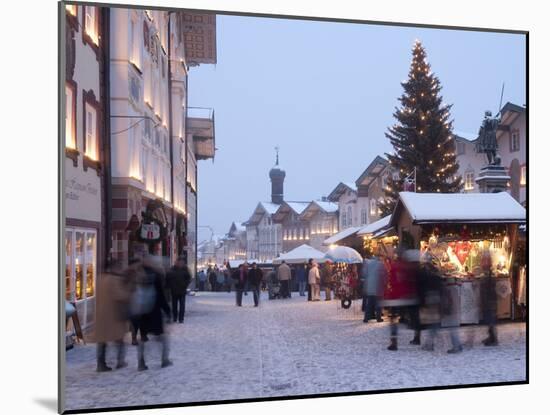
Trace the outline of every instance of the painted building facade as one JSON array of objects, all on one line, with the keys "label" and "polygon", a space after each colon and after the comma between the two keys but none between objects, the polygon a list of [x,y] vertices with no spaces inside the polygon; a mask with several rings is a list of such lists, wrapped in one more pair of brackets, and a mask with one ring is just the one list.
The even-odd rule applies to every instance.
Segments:
[{"label": "painted building facade", "polygon": [[85,329],[94,322],[96,298],[96,282],[105,265],[107,254],[106,238],[105,173],[105,92],[103,26],[102,17],[103,9],[95,6],[66,5],[65,10],[66,57],[65,78],[65,116],[64,135],[65,157],[64,162],[65,184],[65,233],[64,237],[65,255],[65,299],[75,303],[81,326]]},{"label": "painted building facade", "polygon": [[[501,120],[497,132],[498,153],[501,158],[501,164],[511,178],[508,192],[523,205],[526,201],[527,167],[527,155],[526,148],[527,144],[526,117],[526,108],[507,102],[501,110]],[[468,136],[458,133],[455,137],[455,148],[459,169],[457,173],[462,177],[465,193],[479,192],[479,187],[475,180],[479,175],[481,168],[485,166],[487,162],[485,154],[476,153],[476,147],[477,135]]]}]

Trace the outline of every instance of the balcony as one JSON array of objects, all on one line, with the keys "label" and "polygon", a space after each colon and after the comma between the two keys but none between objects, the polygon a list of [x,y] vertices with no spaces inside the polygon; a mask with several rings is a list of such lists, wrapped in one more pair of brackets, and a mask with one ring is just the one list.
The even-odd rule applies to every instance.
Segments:
[{"label": "balcony", "polygon": [[215,133],[214,110],[210,108],[189,107],[187,113],[187,132],[192,136],[193,142],[193,149],[197,160],[213,159],[215,155]]}]

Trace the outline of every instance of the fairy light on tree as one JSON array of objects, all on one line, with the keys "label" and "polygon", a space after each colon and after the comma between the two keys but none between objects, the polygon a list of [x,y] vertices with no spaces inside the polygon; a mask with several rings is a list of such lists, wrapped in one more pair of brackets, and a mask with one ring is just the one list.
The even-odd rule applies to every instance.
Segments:
[{"label": "fairy light on tree", "polygon": [[449,118],[451,105],[444,104],[440,92],[442,88],[439,80],[433,72],[426,58],[426,53],[420,41],[416,40],[413,47],[411,64],[407,81],[401,82],[404,92],[399,99],[401,107],[395,109],[394,116],[398,123],[388,129],[386,135],[395,150],[391,154],[386,153],[387,158],[399,176],[387,178],[389,189],[385,189],[385,202],[379,205],[383,215],[390,214],[393,210],[399,193],[403,188],[403,181],[416,169],[416,192],[429,192],[452,193],[460,191],[462,187],[460,177],[455,177],[458,170],[452,132],[452,122]]}]

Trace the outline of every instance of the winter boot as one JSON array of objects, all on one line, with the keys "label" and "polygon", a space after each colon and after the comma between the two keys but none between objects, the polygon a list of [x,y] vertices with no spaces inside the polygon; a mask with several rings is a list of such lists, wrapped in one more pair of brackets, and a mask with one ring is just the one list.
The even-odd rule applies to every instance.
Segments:
[{"label": "winter boot", "polygon": [[496,330],[492,327],[490,327],[489,330],[489,334],[487,338],[481,342],[486,346],[496,346],[499,344],[498,343],[495,331]]},{"label": "winter boot", "polygon": [[392,337],[390,345],[387,348],[387,350],[394,351],[398,350],[397,343],[397,339]]},{"label": "winter boot", "polygon": [[173,362],[168,359],[164,359],[161,364],[161,368],[166,368],[164,367],[172,366],[173,364]]},{"label": "winter boot", "polygon": [[414,337],[409,343],[412,345],[419,345],[421,344],[420,337],[420,333],[419,331],[415,331]]},{"label": "winter boot", "polygon": [[144,359],[140,359],[138,365],[138,371],[143,371],[148,369],[148,368],[145,363]]},{"label": "winter boot", "polygon": [[110,371],[113,369],[105,364],[107,363],[99,363],[98,362],[96,371],[99,372],[105,372]]},{"label": "winter boot", "polygon": [[448,350],[447,353],[450,354],[454,354],[462,352],[462,346],[459,345],[459,346],[454,347]]}]

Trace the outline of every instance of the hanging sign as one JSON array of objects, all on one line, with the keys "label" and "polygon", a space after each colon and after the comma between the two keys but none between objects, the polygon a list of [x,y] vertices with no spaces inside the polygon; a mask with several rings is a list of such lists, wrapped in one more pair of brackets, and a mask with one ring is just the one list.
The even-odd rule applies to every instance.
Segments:
[{"label": "hanging sign", "polygon": [[160,238],[160,226],[156,223],[150,223],[148,224],[142,224],[140,233],[140,237],[144,240],[156,240]]}]

